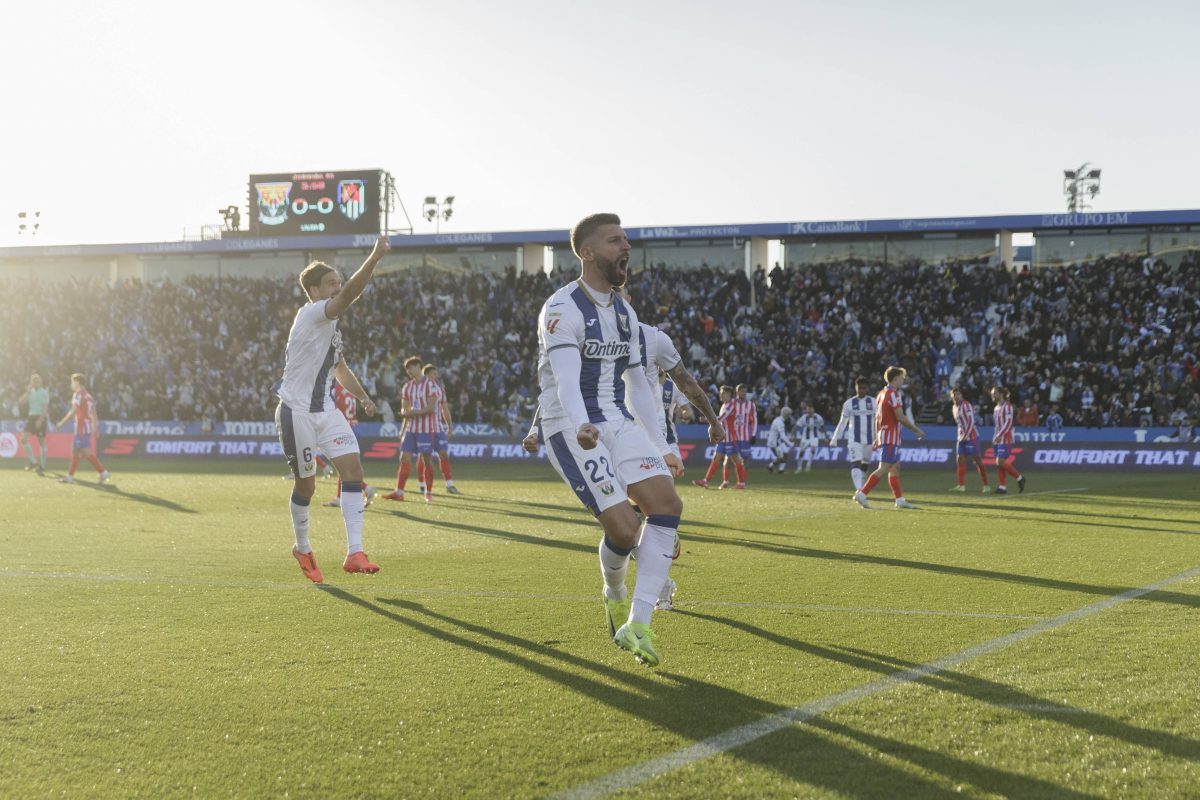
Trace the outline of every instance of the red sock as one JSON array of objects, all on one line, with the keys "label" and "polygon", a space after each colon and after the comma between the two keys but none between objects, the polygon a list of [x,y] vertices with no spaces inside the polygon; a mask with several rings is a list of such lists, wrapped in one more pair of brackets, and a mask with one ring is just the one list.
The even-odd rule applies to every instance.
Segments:
[{"label": "red sock", "polygon": [[898,476],[894,475],[889,475],[888,479],[889,485],[893,493],[894,497],[898,499],[903,497]]},{"label": "red sock", "polygon": [[104,467],[95,454],[89,451],[87,455],[89,462],[98,473],[104,472]]},{"label": "red sock", "polygon": [[714,478],[719,467],[720,462],[715,458],[710,464],[710,466],[704,478],[705,482],[711,482]]},{"label": "red sock", "polygon": [[744,484],[746,480],[747,473],[745,464],[743,463],[735,465],[736,475],[737,473],[738,482]]},{"label": "red sock", "polygon": [[728,484],[729,476],[729,467],[728,463],[725,463],[722,468],[722,474],[723,482]]},{"label": "red sock", "polygon": [[997,462],[997,481],[1000,488],[1006,488],[1006,470],[1005,465],[1001,462]]},{"label": "red sock", "polygon": [[869,494],[872,489],[877,485],[879,478],[874,472],[867,479],[860,491],[865,495]]},{"label": "red sock", "polygon": [[79,464],[80,460],[80,456],[77,451],[72,457],[69,468],[68,473],[69,476],[73,476]]},{"label": "red sock", "polygon": [[424,463],[425,475],[425,483],[427,490],[432,491],[432,483],[434,476],[434,471],[432,463],[432,460]]},{"label": "red sock", "polygon": [[986,470],[984,466],[981,464],[977,467],[982,483],[982,485],[987,486],[989,482]]},{"label": "red sock", "polygon": [[440,470],[445,481],[449,482],[452,478],[451,468],[448,457],[440,457],[439,460]]},{"label": "red sock", "polygon": [[966,466],[965,462],[960,462],[957,466],[957,478],[959,486],[963,486],[965,482]]},{"label": "red sock", "polygon": [[1005,464],[1006,469],[1011,476],[1015,479],[1019,480],[1021,476],[1019,472],[1012,466],[1011,462]]},{"label": "red sock", "polygon": [[397,475],[397,491],[403,491],[411,471],[411,462],[402,462]]}]

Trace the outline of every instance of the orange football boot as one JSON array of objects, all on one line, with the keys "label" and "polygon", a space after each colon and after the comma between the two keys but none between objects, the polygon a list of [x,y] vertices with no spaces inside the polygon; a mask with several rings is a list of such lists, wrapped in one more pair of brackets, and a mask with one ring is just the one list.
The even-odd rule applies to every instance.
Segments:
[{"label": "orange football boot", "polygon": [[360,573],[373,574],[377,573],[380,569],[379,565],[371,562],[363,551],[358,551],[347,556],[343,564],[344,571],[348,573]]},{"label": "orange football boot", "polygon": [[306,554],[299,552],[295,546],[293,546],[292,553],[299,564],[303,574],[313,582],[319,584],[324,582],[323,574],[317,564],[314,553],[310,552]]}]

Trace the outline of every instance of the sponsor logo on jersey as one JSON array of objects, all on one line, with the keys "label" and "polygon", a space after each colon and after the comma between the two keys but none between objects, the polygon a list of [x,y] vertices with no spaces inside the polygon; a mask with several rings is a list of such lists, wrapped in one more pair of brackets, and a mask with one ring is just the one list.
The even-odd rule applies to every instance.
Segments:
[{"label": "sponsor logo on jersey", "polygon": [[655,470],[665,470],[666,468],[664,461],[661,458],[655,457],[642,458],[642,462],[639,466],[640,469],[648,471]]},{"label": "sponsor logo on jersey", "polygon": [[602,494],[608,496],[613,494],[615,490],[613,486],[610,482],[606,481],[601,484],[599,488]]},{"label": "sponsor logo on jersey", "polygon": [[602,341],[590,339],[584,341],[582,352],[583,357],[592,359],[609,358],[613,359],[626,357],[630,356],[630,346],[628,342],[616,341]]}]

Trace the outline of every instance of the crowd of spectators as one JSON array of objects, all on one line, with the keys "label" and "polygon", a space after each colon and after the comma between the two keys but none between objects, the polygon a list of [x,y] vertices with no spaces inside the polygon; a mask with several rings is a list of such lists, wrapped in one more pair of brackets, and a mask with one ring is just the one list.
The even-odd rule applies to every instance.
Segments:
[{"label": "crowd of spectators", "polygon": [[[1192,254],[1175,266],[1136,255],[1067,267],[1017,271],[979,261],[937,265],[848,262],[757,269],[752,277],[706,268],[651,267],[631,276],[630,290],[641,320],[665,329],[715,400],[718,385],[747,383],[766,420],[781,406],[811,403],[827,420],[835,419],[857,376],[881,377],[887,364],[907,367],[913,411],[927,422],[948,422],[950,385],[955,382],[985,412],[989,387],[998,383],[1012,389],[1019,425],[1173,425],[1200,415],[1196,345],[1200,338],[1200,254]],[[40,372],[53,390],[54,416],[69,402],[68,376],[77,370],[90,374],[103,418],[219,421],[271,418],[288,328],[304,297],[294,280],[189,276],[177,282],[71,282],[43,291],[0,281],[13,303],[0,324],[5,370],[0,384],[5,416],[15,416],[30,372]],[[413,353],[437,365],[456,420],[520,428],[537,404],[535,316],[545,297],[577,275],[564,271],[526,276],[511,268],[474,277],[414,269],[377,277],[341,322],[348,361],[389,421],[397,407],[403,360]]]}]

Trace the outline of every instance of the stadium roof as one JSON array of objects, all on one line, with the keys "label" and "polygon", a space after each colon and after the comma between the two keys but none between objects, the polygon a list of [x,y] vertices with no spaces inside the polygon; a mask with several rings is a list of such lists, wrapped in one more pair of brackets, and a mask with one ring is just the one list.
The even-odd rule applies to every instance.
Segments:
[{"label": "stadium roof", "polygon": [[[768,238],[869,236],[873,234],[994,233],[1004,230],[1021,232],[1187,225],[1200,225],[1200,209],[1126,212],[1087,212],[967,217],[909,218],[873,220],[843,220],[685,226],[625,226],[632,241],[676,241],[755,237]],[[375,235],[312,235],[269,237],[236,234],[227,238],[205,241],[8,247],[0,249],[0,257],[59,257],[134,254],[186,254],[358,249],[372,246]],[[418,234],[392,234],[393,248],[405,250],[463,246],[516,246],[525,244],[568,245],[569,230],[549,230]]]}]

